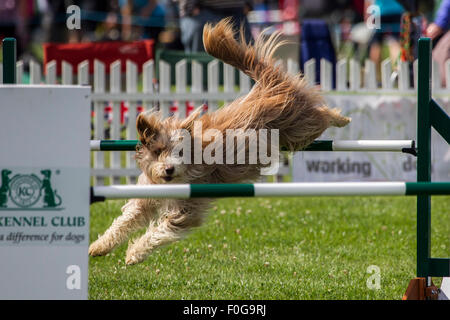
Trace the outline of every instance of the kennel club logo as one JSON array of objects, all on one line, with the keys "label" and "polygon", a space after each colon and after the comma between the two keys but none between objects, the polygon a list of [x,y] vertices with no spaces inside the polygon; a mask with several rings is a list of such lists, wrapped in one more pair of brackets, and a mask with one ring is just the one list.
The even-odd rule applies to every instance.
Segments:
[{"label": "kennel club logo", "polygon": [[[6,169],[2,169],[1,172],[0,199],[0,210],[61,210],[62,198],[52,186],[51,180],[52,176],[52,171],[48,169],[40,170],[40,177],[33,173],[31,174],[13,174],[13,171]],[[59,169],[54,173],[59,175]]]}]

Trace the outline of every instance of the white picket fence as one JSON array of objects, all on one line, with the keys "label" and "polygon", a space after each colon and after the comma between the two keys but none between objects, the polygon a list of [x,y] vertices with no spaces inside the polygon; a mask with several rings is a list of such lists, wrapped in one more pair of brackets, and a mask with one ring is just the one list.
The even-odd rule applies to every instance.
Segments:
[{"label": "white picket fence", "polygon": [[[222,103],[227,102],[247,93],[251,88],[251,82],[248,76],[240,72],[239,83],[235,83],[235,69],[225,64],[223,70],[223,87],[219,85],[219,60],[213,60],[207,66],[207,90],[203,90],[203,65],[192,60],[191,86],[186,85],[187,61],[182,59],[175,66],[175,87],[171,87],[171,66],[165,61],[159,61],[159,79],[155,82],[155,64],[153,60],[146,62],[143,66],[142,74],[138,74],[138,66],[131,61],[127,61],[125,75],[121,71],[121,60],[111,63],[109,76],[105,71],[105,64],[95,60],[93,77],[89,73],[89,64],[87,60],[75,67],[63,61],[61,78],[57,78],[57,66],[55,60],[45,65],[45,76],[40,64],[33,61],[29,63],[29,84],[60,84],[65,85],[76,84],[92,86],[92,99],[94,112],[93,123],[94,130],[93,139],[105,139],[105,125],[109,127],[109,139],[121,139],[125,130],[125,139],[136,139],[135,119],[140,105],[140,110],[146,110],[158,105],[164,116],[170,115],[170,108],[174,101],[178,101],[180,118],[186,116],[185,102],[189,101],[198,106],[207,101],[209,111],[214,111]],[[413,93],[417,84],[417,61],[413,64],[414,80],[414,88],[410,86],[410,69],[408,63],[399,62],[397,70],[394,70],[389,60],[383,61],[381,72],[381,88],[377,85],[374,62],[367,60],[363,68],[356,60],[340,60],[336,65],[336,89],[332,90],[332,64],[322,59],[320,63],[321,90],[326,94],[352,93],[365,94],[400,94]],[[125,177],[125,183],[133,183],[139,173],[134,160],[134,152],[96,152],[93,156],[92,174],[95,185],[103,185],[106,177],[111,177],[110,182],[116,184],[121,183],[121,177]],[[433,61],[432,80],[434,93],[447,95],[450,91],[450,60],[447,60],[444,70],[439,70],[438,65]],[[315,60],[310,60],[305,65],[305,76],[311,84],[315,83]],[[290,156],[279,169],[277,180],[291,173]],[[127,103],[129,120],[122,126],[120,116],[121,103]],[[17,61],[17,83],[24,83],[24,62]],[[285,66],[289,73],[297,74],[299,68],[296,61],[288,60]],[[441,87],[440,75],[443,71],[446,76],[446,88]],[[111,112],[105,115],[105,106],[110,106]],[[0,83],[2,83],[2,72],[0,72]],[[125,162],[120,158],[125,154]],[[105,122],[105,117],[110,119]]]}]

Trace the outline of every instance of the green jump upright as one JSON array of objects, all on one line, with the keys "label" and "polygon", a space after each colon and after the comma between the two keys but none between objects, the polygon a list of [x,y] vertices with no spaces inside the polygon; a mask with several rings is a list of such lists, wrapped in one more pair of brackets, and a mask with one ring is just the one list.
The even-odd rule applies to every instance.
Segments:
[{"label": "green jump upright", "polygon": [[[418,66],[418,82],[417,145],[417,182],[431,182],[431,130],[432,126],[450,145],[450,119],[443,109],[432,99],[431,92],[431,39],[422,37],[419,41]],[[417,195],[417,277],[424,277],[428,279],[432,277],[446,277],[450,276],[450,259],[434,258],[431,257],[431,195]],[[427,287],[431,282],[427,280]]]},{"label": "green jump upright", "polygon": [[3,51],[3,84],[16,84],[16,38],[5,38],[2,45]]}]

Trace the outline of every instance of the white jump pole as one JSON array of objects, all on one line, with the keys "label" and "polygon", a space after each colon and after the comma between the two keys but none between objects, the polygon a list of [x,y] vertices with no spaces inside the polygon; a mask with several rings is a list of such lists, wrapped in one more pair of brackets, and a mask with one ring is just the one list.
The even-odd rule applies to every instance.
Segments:
[{"label": "white jump pole", "polygon": [[312,196],[387,196],[416,195],[421,194],[446,195],[450,194],[450,182],[417,183],[411,182],[332,182],[330,183],[280,183],[276,184],[266,183],[244,184],[190,184],[143,185],[129,186],[120,185],[112,186],[98,186],[92,188],[93,202],[108,199],[145,198],[179,198],[183,199],[194,198],[249,197],[289,197]]},{"label": "white jump pole", "polygon": [[[354,151],[369,152],[374,151],[397,152],[405,152],[414,154],[415,148],[415,142],[412,140],[335,140],[337,141],[329,140],[317,140],[303,150],[306,151]],[[90,140],[90,147],[91,151],[117,151],[126,150],[131,151],[136,150],[136,147],[139,142],[136,140]]]},{"label": "white jump pole", "polygon": [[332,142],[332,151],[378,151],[397,152],[401,152],[406,149],[414,148],[414,141],[410,140],[337,140]]}]

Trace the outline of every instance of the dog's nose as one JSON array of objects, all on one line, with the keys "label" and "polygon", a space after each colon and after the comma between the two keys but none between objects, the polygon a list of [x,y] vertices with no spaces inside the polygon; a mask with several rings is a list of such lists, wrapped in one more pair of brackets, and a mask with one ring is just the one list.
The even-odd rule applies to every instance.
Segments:
[{"label": "dog's nose", "polygon": [[165,167],[165,171],[167,175],[171,175],[173,174],[175,169],[173,165],[169,165]]}]

